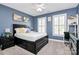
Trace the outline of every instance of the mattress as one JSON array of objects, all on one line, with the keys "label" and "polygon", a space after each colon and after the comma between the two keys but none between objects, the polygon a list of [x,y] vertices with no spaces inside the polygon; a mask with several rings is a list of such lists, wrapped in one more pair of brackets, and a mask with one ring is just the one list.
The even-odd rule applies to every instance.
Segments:
[{"label": "mattress", "polygon": [[31,41],[35,41],[34,42],[39,39],[45,36],[47,36],[47,34],[46,33],[34,32],[30,32],[28,33],[15,33],[15,37],[25,40]]}]

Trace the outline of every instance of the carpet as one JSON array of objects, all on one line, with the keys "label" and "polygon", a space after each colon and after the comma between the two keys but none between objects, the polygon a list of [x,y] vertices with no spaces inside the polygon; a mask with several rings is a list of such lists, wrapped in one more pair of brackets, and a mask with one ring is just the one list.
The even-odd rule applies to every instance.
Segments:
[{"label": "carpet", "polygon": [[[49,43],[42,48],[38,53],[37,55],[71,55],[71,53],[69,47],[64,45],[64,42],[61,42],[49,40]],[[15,46],[8,48],[4,50],[0,50],[0,55],[34,55],[34,54],[20,47],[15,45]]]}]

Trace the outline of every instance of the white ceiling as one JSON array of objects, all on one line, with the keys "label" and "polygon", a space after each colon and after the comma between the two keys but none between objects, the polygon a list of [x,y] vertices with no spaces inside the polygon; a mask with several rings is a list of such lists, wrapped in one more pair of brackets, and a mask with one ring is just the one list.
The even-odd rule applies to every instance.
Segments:
[{"label": "white ceiling", "polygon": [[37,12],[35,9],[34,3],[2,3],[2,4],[7,6],[18,10],[31,15],[34,16],[40,15],[53,12],[66,9],[72,8],[77,6],[79,4],[75,3],[45,3],[45,5],[46,9],[41,12]]}]

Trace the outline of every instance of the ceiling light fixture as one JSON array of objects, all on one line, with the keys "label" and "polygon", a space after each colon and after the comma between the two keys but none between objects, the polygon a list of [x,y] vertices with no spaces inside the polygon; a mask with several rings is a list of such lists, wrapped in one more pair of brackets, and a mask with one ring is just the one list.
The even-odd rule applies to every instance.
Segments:
[{"label": "ceiling light fixture", "polygon": [[36,3],[35,6],[36,11],[41,12],[45,9],[45,4],[43,3]]},{"label": "ceiling light fixture", "polygon": [[43,10],[40,8],[35,9],[40,12]]}]

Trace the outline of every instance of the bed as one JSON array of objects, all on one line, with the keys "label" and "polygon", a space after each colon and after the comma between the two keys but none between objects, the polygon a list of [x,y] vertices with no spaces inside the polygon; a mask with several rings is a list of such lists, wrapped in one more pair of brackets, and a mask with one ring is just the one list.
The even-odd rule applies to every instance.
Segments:
[{"label": "bed", "polygon": [[26,25],[14,24],[13,25],[13,35],[15,39],[15,44],[21,47],[22,48],[23,48],[35,54],[37,54],[41,49],[42,48],[48,43],[48,35],[47,35],[44,33],[31,32],[26,34],[27,33],[16,33],[15,28],[22,28],[22,27],[26,28],[27,26]]}]

